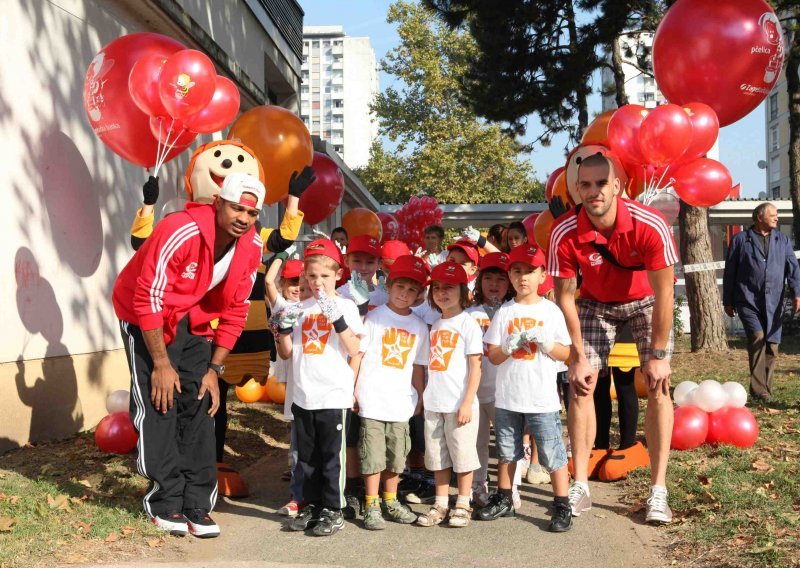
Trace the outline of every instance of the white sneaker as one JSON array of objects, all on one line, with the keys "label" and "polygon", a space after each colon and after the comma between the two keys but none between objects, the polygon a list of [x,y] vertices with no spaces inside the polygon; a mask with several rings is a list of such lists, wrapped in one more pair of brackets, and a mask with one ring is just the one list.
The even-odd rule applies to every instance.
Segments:
[{"label": "white sneaker", "polygon": [[530,484],[546,484],[550,483],[550,474],[543,468],[537,464],[536,465],[532,465],[528,468],[526,476],[526,481]]},{"label": "white sneaker", "polygon": [[570,487],[568,495],[569,497],[569,502],[573,516],[578,517],[582,513],[591,510],[592,504],[590,496],[583,486],[573,482],[573,483]]},{"label": "white sneaker", "polygon": [[159,529],[175,536],[185,536],[189,533],[188,520],[182,513],[177,512],[166,515],[150,517],[150,521]]},{"label": "white sneaker", "polygon": [[473,483],[472,492],[472,501],[475,507],[479,508],[483,508],[487,506],[489,502],[489,495],[488,484],[487,480],[482,482],[477,482]]},{"label": "white sneaker", "polygon": [[668,492],[664,487],[651,486],[647,501],[646,518],[646,522],[654,524],[667,524],[672,522],[672,512],[668,504]]},{"label": "white sneaker", "polygon": [[519,511],[522,507],[522,502],[520,493],[516,484],[512,488],[512,501],[515,511]]}]

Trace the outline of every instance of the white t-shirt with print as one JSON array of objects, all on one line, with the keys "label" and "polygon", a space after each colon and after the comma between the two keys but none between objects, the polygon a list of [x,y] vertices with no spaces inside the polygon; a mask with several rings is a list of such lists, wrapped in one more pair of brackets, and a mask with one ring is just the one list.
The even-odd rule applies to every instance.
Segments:
[{"label": "white t-shirt with print", "polygon": [[[558,364],[556,360],[539,352],[535,344],[531,343],[520,348],[497,368],[495,407],[522,413],[543,413],[560,411],[561,406],[558,394],[557,380]],[[485,344],[502,346],[507,336],[514,331],[520,331],[543,325],[547,333],[555,342],[565,345],[571,344],[563,314],[556,304],[546,299],[542,299],[534,305],[520,304],[513,300],[508,301],[496,312],[484,337]]]},{"label": "white t-shirt with print", "polygon": [[[428,382],[423,395],[425,409],[432,412],[449,413],[457,412],[463,401],[467,386],[469,369],[467,356],[483,354],[482,330],[470,314],[465,311],[451,318],[441,318],[433,324],[430,334],[430,354]],[[477,409],[479,402],[475,396],[473,407]]]},{"label": "white t-shirt with print", "polygon": [[[388,293],[385,288],[376,286],[374,289],[369,292],[368,310],[373,310],[378,307],[384,305],[388,302]],[[354,301],[348,285],[347,283],[338,288],[337,291],[341,296],[350,300]]]},{"label": "white t-shirt with print", "polygon": [[377,308],[367,314],[365,322],[365,335],[362,339],[360,351],[364,353],[359,372],[356,390],[360,417],[390,422],[404,422],[412,417],[418,401],[417,391],[412,385],[413,365],[427,365],[429,356],[428,327],[420,318],[412,314],[405,316],[398,314],[385,305]]},{"label": "white t-shirt with print", "polygon": [[[477,397],[480,404],[491,403],[495,402],[495,385],[496,381],[497,367],[488,360],[488,348],[484,343],[481,371],[481,378],[479,387],[477,393]],[[483,334],[488,330],[491,320],[487,312],[485,304],[471,307],[466,310],[480,326]]]},{"label": "white t-shirt with print", "polygon": [[[315,298],[310,298],[300,303],[303,313],[293,330],[292,377],[294,381],[293,402],[305,410],[352,408],[353,402],[354,374],[348,363],[348,354],[332,324],[322,314]],[[334,297],[351,331],[360,338],[364,336],[364,326],[353,301],[338,297]]]}]

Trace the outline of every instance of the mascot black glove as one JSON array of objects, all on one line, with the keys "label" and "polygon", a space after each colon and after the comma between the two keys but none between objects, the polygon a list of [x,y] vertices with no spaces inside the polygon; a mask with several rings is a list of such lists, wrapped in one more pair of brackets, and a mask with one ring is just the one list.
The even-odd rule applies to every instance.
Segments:
[{"label": "mascot black glove", "polygon": [[316,179],[313,168],[310,166],[306,166],[301,173],[293,172],[290,179],[288,194],[295,197],[300,198],[302,194]]},{"label": "mascot black glove", "polygon": [[549,206],[550,211],[554,219],[556,219],[560,216],[569,211],[570,207],[569,205],[565,205],[561,197],[559,196],[552,196]]},{"label": "mascot black glove", "polygon": [[157,177],[150,176],[143,186],[142,190],[143,194],[143,203],[146,205],[153,205],[157,202],[159,194],[159,183]]}]

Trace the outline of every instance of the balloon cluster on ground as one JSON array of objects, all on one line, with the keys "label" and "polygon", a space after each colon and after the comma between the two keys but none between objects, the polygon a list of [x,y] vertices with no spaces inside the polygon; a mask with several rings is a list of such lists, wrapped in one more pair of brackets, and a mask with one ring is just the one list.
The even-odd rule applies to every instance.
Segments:
[{"label": "balloon cluster on ground", "polygon": [[424,228],[433,225],[440,225],[443,217],[443,212],[435,198],[428,196],[419,197],[413,196],[393,214],[399,224],[399,234],[395,240],[400,240],[406,243],[412,251],[424,245]]},{"label": "balloon cluster on ground", "polygon": [[234,388],[238,399],[242,402],[247,403],[252,403],[259,402],[281,404],[285,403],[286,389],[286,383],[278,382],[275,375],[270,375],[264,383],[260,382],[253,378],[249,378],[244,384],[238,385]]},{"label": "balloon cluster on ground", "polygon": [[118,390],[109,394],[106,401],[106,407],[109,414],[102,419],[98,424],[95,431],[95,441],[99,449],[106,453],[127,454],[135,448],[138,440],[138,435],[131,421],[129,412],[130,400],[130,393],[125,390]]},{"label": "balloon cluster on ground", "polygon": [[752,446],[758,438],[759,428],[755,417],[745,406],[747,399],[747,392],[741,384],[734,382],[719,383],[713,380],[706,380],[698,384],[687,380],[676,386],[672,397],[678,407],[675,411],[671,448],[681,450],[693,449],[705,443],[713,445],[726,444],[744,448]]}]

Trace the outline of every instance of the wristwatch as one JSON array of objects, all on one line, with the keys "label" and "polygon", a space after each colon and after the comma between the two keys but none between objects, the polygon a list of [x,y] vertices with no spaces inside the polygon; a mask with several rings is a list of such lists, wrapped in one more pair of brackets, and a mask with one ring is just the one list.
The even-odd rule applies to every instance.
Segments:
[{"label": "wristwatch", "polygon": [[214,363],[210,362],[208,364],[208,369],[210,369],[214,370],[217,374],[217,375],[221,377],[224,374],[225,370],[225,365],[218,365]]},{"label": "wristwatch", "polygon": [[667,354],[668,354],[666,349],[652,349],[652,354],[655,359],[663,360],[667,358]]}]

